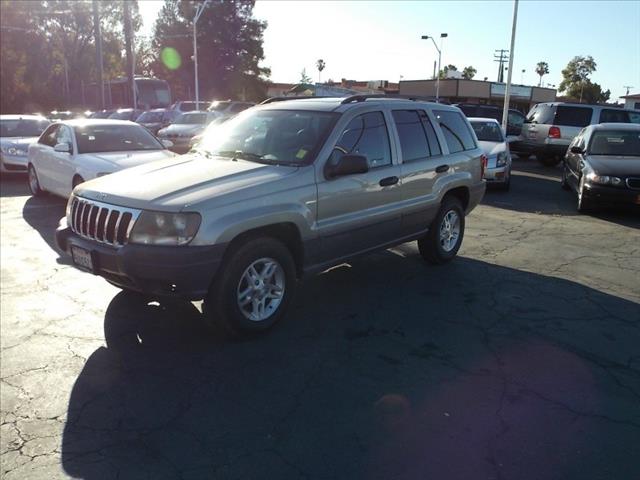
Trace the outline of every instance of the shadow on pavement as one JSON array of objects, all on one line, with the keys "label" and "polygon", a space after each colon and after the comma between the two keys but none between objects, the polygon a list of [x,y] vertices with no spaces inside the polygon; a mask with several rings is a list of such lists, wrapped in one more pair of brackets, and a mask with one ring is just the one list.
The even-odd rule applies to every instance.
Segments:
[{"label": "shadow on pavement", "polygon": [[[577,212],[577,198],[575,193],[566,191],[560,188],[561,166],[547,167],[540,164],[535,160],[526,160],[514,159],[510,192],[504,192],[488,190],[482,202],[483,204],[499,208],[522,212],[573,217],[578,216],[587,216]],[[640,208],[632,208],[616,210],[610,209],[603,209],[589,215],[595,218],[633,228],[640,228]]]},{"label": "shadow on pavement", "polygon": [[28,184],[27,175],[22,173],[2,173],[0,180],[0,197],[8,197],[27,196],[31,195]]},{"label": "shadow on pavement", "polygon": [[66,200],[57,196],[49,195],[45,195],[37,197],[30,197],[26,202],[22,211],[24,220],[35,230],[39,233],[42,238],[52,250],[59,254],[58,263],[65,264],[70,264],[66,257],[62,255],[55,242],[55,232],[61,219],[65,216]]},{"label": "shadow on pavement", "polygon": [[444,267],[426,267],[410,245],[326,272],[305,282],[287,320],[263,337],[235,343],[204,329],[200,311],[191,303],[149,302],[139,295],[120,293],[110,303],[104,319],[106,346],[95,351],[87,360],[72,390],[62,445],[63,467],[67,474],[84,479],[123,478],[183,479],[290,478],[382,479],[555,478],[640,478],[640,363],[640,306],[568,281],[461,258]]}]

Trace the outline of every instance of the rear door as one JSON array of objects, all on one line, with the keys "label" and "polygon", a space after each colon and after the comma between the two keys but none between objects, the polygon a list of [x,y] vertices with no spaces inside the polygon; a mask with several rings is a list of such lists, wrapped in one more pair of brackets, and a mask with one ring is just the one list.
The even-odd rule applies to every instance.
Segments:
[{"label": "rear door", "polygon": [[399,237],[401,213],[400,168],[392,151],[386,117],[381,109],[357,115],[350,120],[340,133],[327,162],[332,163],[337,161],[340,156],[350,153],[365,155],[369,162],[370,169],[367,173],[344,176],[336,178],[327,178],[323,175],[317,182],[318,193],[317,224],[321,247],[320,263],[333,260],[364,251],[389,242]]}]

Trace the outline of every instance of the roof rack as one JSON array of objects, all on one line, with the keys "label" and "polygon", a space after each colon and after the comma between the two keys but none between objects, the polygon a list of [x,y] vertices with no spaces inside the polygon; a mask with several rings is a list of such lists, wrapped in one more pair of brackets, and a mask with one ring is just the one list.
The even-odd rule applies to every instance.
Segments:
[{"label": "roof rack", "polygon": [[260,103],[260,105],[283,101],[294,100],[306,99],[315,98],[319,98],[321,97],[305,96],[297,96],[289,97],[280,96],[276,97],[272,97],[265,100]]},{"label": "roof rack", "polygon": [[412,95],[386,94],[357,94],[344,98],[341,102],[341,104],[347,104],[357,102],[363,102],[368,99],[401,99],[413,101],[428,101],[435,102],[435,97],[428,97]]}]

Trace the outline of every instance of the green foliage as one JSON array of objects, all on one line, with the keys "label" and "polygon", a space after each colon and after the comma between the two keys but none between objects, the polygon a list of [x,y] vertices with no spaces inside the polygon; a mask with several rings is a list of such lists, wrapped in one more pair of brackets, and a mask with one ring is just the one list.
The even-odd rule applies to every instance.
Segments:
[{"label": "green foliage", "polygon": [[[198,60],[200,98],[207,100],[232,98],[263,99],[266,93],[266,79],[270,74],[270,70],[259,65],[264,58],[262,44],[265,23],[252,18],[254,0],[239,0],[232,2],[211,1],[205,8],[197,24]],[[195,98],[193,48],[193,20],[198,3],[175,0],[166,0],[155,24],[151,51],[155,59],[149,65],[149,69],[155,76],[168,80],[176,98],[189,99]],[[175,48],[181,59],[181,66],[172,70],[161,61],[160,54],[167,47]]]},{"label": "green foliage", "polygon": [[306,72],[306,68],[302,70],[300,74],[301,75],[300,79],[298,83],[303,84],[310,84],[312,81],[312,79],[308,76]]},{"label": "green foliage", "polygon": [[477,72],[477,70],[472,66],[468,66],[463,69],[462,76],[465,79],[469,80],[473,79]]},{"label": "green foliage", "polygon": [[447,72],[450,71],[458,71],[457,67],[455,65],[449,64],[439,71],[439,79],[443,79],[447,78]]},{"label": "green foliage", "polygon": [[563,80],[559,86],[559,91],[564,92],[571,99],[584,103],[597,103],[609,101],[610,96],[610,90],[603,91],[602,87],[598,84],[593,82],[588,78],[596,69],[597,65],[593,57],[589,56],[585,57],[581,56],[576,56],[567,64],[566,68],[562,70]]},{"label": "green foliage", "polygon": [[539,86],[541,85],[543,76],[549,73],[548,63],[543,61],[541,61],[536,64],[535,72],[540,76]]}]

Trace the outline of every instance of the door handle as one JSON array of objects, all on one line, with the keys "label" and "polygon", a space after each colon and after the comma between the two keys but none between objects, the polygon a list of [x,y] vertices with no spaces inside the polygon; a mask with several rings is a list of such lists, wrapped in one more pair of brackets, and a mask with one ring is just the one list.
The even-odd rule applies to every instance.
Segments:
[{"label": "door handle", "polygon": [[435,171],[437,173],[443,173],[448,171],[450,167],[449,166],[449,165],[444,164],[446,165],[441,165],[436,168]]},{"label": "door handle", "polygon": [[383,187],[388,186],[394,185],[398,183],[399,179],[397,176],[390,176],[392,177],[387,177],[382,179],[379,181],[379,185]]}]

